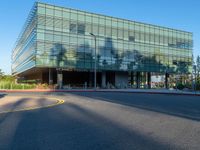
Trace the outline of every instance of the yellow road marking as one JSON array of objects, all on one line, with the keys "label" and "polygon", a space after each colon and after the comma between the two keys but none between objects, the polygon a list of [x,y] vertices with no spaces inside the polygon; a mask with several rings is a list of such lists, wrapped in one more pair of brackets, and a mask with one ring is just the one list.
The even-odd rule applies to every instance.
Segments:
[{"label": "yellow road marking", "polygon": [[[7,111],[3,111],[1,112],[0,110],[0,114],[7,113],[17,112],[22,111],[27,111],[36,109],[47,108],[62,104],[66,101],[56,98],[46,98],[49,99],[57,100],[56,103],[47,105],[45,106],[41,106],[29,107],[15,110]],[[38,97],[33,97],[36,98],[40,98]]]}]

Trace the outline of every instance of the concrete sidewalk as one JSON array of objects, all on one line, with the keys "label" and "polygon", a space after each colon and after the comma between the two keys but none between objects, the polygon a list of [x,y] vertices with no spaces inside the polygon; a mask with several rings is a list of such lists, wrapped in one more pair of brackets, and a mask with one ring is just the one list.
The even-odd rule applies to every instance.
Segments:
[{"label": "concrete sidewalk", "polygon": [[96,89],[98,90],[90,89],[30,89],[28,90],[0,90],[0,92],[4,93],[8,93],[23,92],[115,92],[132,93],[140,93],[157,94],[165,94],[182,95],[191,95],[200,96],[200,92],[188,91],[179,90],[173,89],[172,90],[168,89]]}]

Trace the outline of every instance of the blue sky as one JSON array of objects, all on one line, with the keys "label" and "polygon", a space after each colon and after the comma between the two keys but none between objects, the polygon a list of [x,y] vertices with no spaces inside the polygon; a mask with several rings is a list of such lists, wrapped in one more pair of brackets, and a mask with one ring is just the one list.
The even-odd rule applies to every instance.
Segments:
[{"label": "blue sky", "polygon": [[[188,31],[193,32],[194,42],[194,56],[200,55],[200,1],[198,0],[40,0],[41,2],[45,2],[53,4],[87,11],[122,18],[153,24],[184,30]],[[0,2],[0,20],[1,18],[0,27],[0,68],[7,74],[11,74],[11,52],[14,46],[14,44],[20,32],[30,10],[35,0],[5,0]]]}]

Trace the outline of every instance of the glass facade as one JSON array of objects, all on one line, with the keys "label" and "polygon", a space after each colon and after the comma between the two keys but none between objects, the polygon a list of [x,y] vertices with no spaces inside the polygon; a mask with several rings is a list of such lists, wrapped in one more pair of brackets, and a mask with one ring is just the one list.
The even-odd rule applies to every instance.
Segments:
[{"label": "glass facade", "polygon": [[82,11],[66,8],[51,5],[42,3],[35,3],[22,33],[20,36],[12,55],[12,68],[13,74],[17,74],[23,72],[32,67],[39,67],[58,68],[84,70],[93,70],[94,66],[94,57],[95,44],[94,37],[89,34],[92,33],[96,35],[97,43],[97,67],[98,71],[111,71],[156,72],[160,73],[164,72],[173,73],[190,73],[192,69],[192,50],[193,46],[192,33],[168,28],[159,26],[131,21],[108,16],[100,15]]},{"label": "glass facade", "polygon": [[11,58],[12,60],[12,74],[15,75],[23,72],[31,68],[35,67],[36,57],[36,40],[37,36],[36,31],[37,24],[36,9],[36,4],[35,4],[32,9],[22,30],[16,42],[14,49],[13,49]]}]

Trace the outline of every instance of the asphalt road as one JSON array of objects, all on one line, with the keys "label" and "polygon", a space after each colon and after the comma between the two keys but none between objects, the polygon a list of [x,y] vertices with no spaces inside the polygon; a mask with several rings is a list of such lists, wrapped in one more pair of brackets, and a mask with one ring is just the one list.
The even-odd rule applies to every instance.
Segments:
[{"label": "asphalt road", "polygon": [[52,107],[18,112],[0,114],[0,150],[8,149],[19,150],[74,150],[133,150],[137,149],[141,150],[146,149],[146,150],[185,149],[200,149],[200,97],[194,96],[162,95],[127,93],[108,93],[98,92],[100,93],[89,92],[81,93],[76,92],[74,93],[34,93],[28,94],[18,93],[14,93],[6,95],[0,95],[0,100],[4,97],[9,95],[24,96],[41,96],[61,98],[65,100],[64,104]]}]

